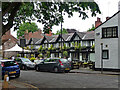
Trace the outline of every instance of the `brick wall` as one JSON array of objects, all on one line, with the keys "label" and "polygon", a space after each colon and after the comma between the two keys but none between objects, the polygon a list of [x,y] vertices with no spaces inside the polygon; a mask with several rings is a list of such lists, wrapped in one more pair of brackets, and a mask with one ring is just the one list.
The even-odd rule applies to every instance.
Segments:
[{"label": "brick wall", "polygon": [[33,32],[28,32],[28,31],[27,29],[24,35],[26,40],[30,40],[30,38],[43,38],[42,34],[42,30],[38,30],[37,32],[31,33]]},{"label": "brick wall", "polygon": [[[9,49],[16,45],[17,41],[17,39],[15,37],[11,35],[10,30],[9,31],[5,33],[6,34],[2,36],[2,49],[3,51],[7,49]],[[3,52],[2,55],[3,53],[3,58],[6,58],[4,57],[8,58],[13,55],[16,55],[16,52]]]}]

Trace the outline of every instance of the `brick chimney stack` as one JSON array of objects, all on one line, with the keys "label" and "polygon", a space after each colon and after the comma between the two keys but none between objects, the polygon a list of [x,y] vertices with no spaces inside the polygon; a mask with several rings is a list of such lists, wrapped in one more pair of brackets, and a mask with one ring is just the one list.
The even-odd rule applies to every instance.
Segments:
[{"label": "brick chimney stack", "polygon": [[51,32],[50,27],[48,27],[49,31],[48,35],[47,33],[44,35],[48,36],[52,36],[52,30]]},{"label": "brick chimney stack", "polygon": [[48,35],[47,33],[44,35],[48,36],[52,36],[52,31],[50,30]]},{"label": "brick chimney stack", "polygon": [[95,28],[102,24],[101,19],[97,17],[97,21],[95,21]]}]

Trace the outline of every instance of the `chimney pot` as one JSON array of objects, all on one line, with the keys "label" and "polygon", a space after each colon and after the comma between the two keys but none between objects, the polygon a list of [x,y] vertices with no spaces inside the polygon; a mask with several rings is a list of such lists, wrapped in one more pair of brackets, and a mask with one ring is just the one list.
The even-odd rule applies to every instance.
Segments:
[{"label": "chimney pot", "polygon": [[107,20],[111,17],[106,17],[106,21]]},{"label": "chimney pot", "polygon": [[98,17],[97,16],[97,21],[101,21],[102,20]]}]

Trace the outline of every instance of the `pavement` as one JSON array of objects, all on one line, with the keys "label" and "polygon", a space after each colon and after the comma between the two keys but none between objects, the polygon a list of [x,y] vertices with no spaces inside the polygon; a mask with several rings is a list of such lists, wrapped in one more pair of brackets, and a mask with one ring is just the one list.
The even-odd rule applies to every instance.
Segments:
[{"label": "pavement", "polygon": [[[72,73],[77,73],[90,74],[101,74],[101,73],[101,71],[95,71],[91,69],[87,68],[81,68],[77,69],[74,69],[69,72]],[[120,75],[120,72],[110,71],[103,71],[102,75],[103,74],[104,75]]]},{"label": "pavement", "polygon": [[[104,71],[103,72],[102,74],[101,73],[101,71],[94,71],[90,69],[86,68],[81,68],[77,69],[74,69],[69,72],[72,73],[76,73],[89,74],[95,74],[107,75],[120,75],[120,72]],[[13,80],[11,80],[7,83],[9,83],[9,89],[16,89],[23,88],[28,89],[32,88],[33,89],[34,88],[36,90],[40,90],[38,88],[32,85],[25,83],[20,82]],[[0,90],[2,89],[3,84],[3,80],[0,80]]]},{"label": "pavement", "polygon": [[[23,89],[27,90],[28,88],[28,90],[32,88],[32,89],[39,90],[38,88],[32,85],[25,83],[19,82],[14,80],[10,80],[8,83],[8,89],[12,90],[15,89],[16,90]],[[0,90],[3,90],[1,89],[5,90],[2,88],[3,86],[3,82],[5,81],[1,80],[0,81]]]}]

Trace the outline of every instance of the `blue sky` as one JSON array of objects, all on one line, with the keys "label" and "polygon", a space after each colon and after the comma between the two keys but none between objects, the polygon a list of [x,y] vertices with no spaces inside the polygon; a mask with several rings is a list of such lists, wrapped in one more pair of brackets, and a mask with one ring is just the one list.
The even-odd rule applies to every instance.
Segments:
[{"label": "blue sky", "polygon": [[[74,13],[74,16],[72,18],[68,18],[66,14],[64,17],[63,29],[64,28],[75,29],[81,32],[87,31],[88,29],[92,27],[92,23],[93,25],[97,19],[97,17],[100,17],[102,22],[103,22],[105,21],[107,16],[111,17],[113,15],[118,11],[118,3],[120,0],[95,0],[95,2],[99,5],[100,11],[101,9],[102,14],[97,14],[97,16],[95,17],[91,17],[88,11],[89,16],[90,17],[85,20],[83,20],[77,16],[79,16],[79,15],[78,13]],[[54,26],[52,30],[53,34],[54,33],[58,30],[60,30],[60,25],[58,26]],[[41,29],[43,29],[43,25],[42,24],[35,22],[36,23],[37,23],[38,27]],[[17,37],[16,35],[16,31],[14,31],[11,29],[12,36],[13,34],[16,38]]]}]

